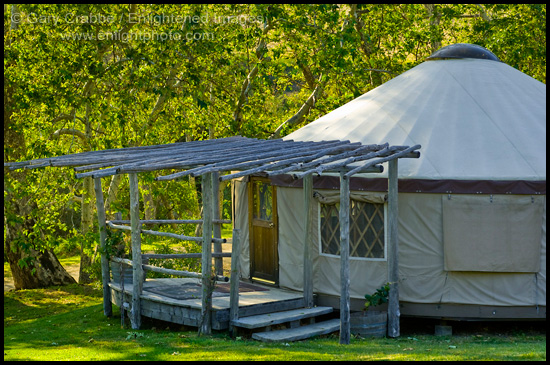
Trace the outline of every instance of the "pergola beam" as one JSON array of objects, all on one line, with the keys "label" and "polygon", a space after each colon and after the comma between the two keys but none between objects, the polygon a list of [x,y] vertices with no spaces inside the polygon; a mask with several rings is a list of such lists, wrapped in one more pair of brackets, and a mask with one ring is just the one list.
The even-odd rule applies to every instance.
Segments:
[{"label": "pergola beam", "polygon": [[[298,178],[314,173],[347,171],[347,177],[359,172],[366,173],[383,171],[380,163],[399,157],[418,157],[418,146],[389,146],[388,143],[367,145],[336,140],[316,142],[310,141],[275,140],[262,140],[240,137],[230,137],[221,139],[187,142],[180,142],[171,144],[84,152],[75,154],[29,161],[5,163],[10,169],[27,168],[35,168],[47,166],[71,166],[75,168],[75,177],[80,178],[88,177],[99,178],[117,174],[176,169],[181,171],[162,176],[156,176],[156,180],[169,180],[188,175],[196,176],[214,172],[233,172],[228,175],[221,176],[219,181],[223,181],[257,173],[264,173],[269,176],[291,172]],[[367,161],[358,166],[357,162]]]},{"label": "pergola beam", "polygon": [[353,169],[346,173],[346,177],[350,177],[357,173],[363,172],[368,169],[375,165],[380,164],[384,162],[396,160],[398,158],[403,158],[408,157],[413,158],[417,158],[420,156],[420,152],[414,150],[420,149],[420,145],[414,145],[416,146],[405,148],[400,151],[385,157],[373,160],[370,161],[360,166]]},{"label": "pergola beam", "polygon": [[[243,170],[258,166],[263,166],[269,163],[277,161],[285,160],[291,157],[301,157],[302,159],[313,154],[312,149],[314,142],[300,142],[298,145],[296,141],[291,143],[287,141],[286,145],[270,146],[273,148],[264,149],[260,152],[246,149],[241,150],[236,158],[226,158],[225,156],[218,161],[207,164],[181,172],[159,177],[156,180],[168,180],[188,175],[195,176],[211,172],[218,172],[236,170]],[[323,142],[323,146],[329,145],[330,146],[343,142],[335,141]]]}]

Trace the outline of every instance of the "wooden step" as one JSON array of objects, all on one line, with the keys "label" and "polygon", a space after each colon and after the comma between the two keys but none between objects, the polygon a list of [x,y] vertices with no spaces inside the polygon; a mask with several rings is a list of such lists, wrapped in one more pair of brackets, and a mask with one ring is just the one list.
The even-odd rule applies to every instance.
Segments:
[{"label": "wooden step", "polygon": [[298,321],[302,319],[318,316],[333,312],[333,307],[313,307],[311,308],[303,308],[258,315],[239,318],[231,323],[233,326],[250,329],[265,327],[278,324]]},{"label": "wooden step", "polygon": [[258,340],[265,342],[275,342],[294,341],[301,340],[320,335],[339,331],[340,327],[340,319],[334,319],[299,327],[274,331],[260,332],[252,334],[252,338]]}]

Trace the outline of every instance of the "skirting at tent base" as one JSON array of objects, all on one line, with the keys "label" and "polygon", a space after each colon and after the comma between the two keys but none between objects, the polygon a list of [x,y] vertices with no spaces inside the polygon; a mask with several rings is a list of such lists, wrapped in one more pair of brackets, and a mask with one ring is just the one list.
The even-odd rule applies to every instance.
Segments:
[{"label": "skirting at tent base", "polygon": [[489,306],[469,305],[447,304],[424,304],[418,303],[400,302],[401,315],[408,317],[417,317],[469,321],[504,320],[546,320],[546,306]]}]

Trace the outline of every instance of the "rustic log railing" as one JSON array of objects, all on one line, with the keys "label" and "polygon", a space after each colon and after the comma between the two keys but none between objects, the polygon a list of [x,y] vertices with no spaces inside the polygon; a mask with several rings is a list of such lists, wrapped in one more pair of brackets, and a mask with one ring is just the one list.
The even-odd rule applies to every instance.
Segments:
[{"label": "rustic log railing", "polygon": [[[134,173],[130,173],[131,220],[122,220],[119,213],[116,220],[105,220],[104,206],[98,203],[98,211],[102,211],[102,227],[132,232],[132,260],[112,256],[111,261],[127,265],[133,268],[131,323],[133,329],[138,329],[141,324],[141,304],[140,299],[143,289],[144,270],[177,276],[201,279],[203,288],[201,322],[200,333],[211,334],[211,322],[210,315],[212,303],[213,282],[218,281],[228,282],[229,278],[222,275],[223,265],[222,261],[223,257],[231,257],[231,254],[222,252],[221,244],[226,243],[226,239],[221,238],[221,224],[231,224],[231,220],[213,219],[212,215],[219,216],[219,210],[211,212],[203,207],[204,219],[200,220],[177,220],[171,219],[139,220],[139,211],[133,211],[132,208],[139,207],[138,196],[131,193],[137,191],[137,178]],[[202,246],[202,253],[164,254],[141,254],[141,234],[146,234],[196,242]],[[202,262],[202,273],[169,269],[142,263],[143,259],[147,261],[151,258],[200,258]],[[143,229],[143,224],[203,224],[203,237],[186,236],[169,232],[165,232]],[[110,275],[108,263],[104,269],[102,266],[102,275],[105,282],[103,287],[107,289]],[[214,182],[210,178],[210,185],[203,186],[203,191],[218,191],[218,178]],[[213,257],[219,265],[215,275],[210,275]],[[212,202],[206,197],[203,202],[205,206],[212,206]],[[101,241],[101,246],[105,249],[105,236]],[[106,296],[104,292],[104,300],[108,297],[110,306],[110,293]],[[100,178],[95,178],[100,190]],[[214,243],[216,252],[212,253],[212,243]]]},{"label": "rustic log railing", "polygon": [[[197,278],[199,279],[202,278],[202,273],[179,270],[169,269],[147,264],[141,264],[142,268],[150,271],[165,274],[184,277]],[[110,261],[114,262],[119,263],[133,267],[133,260],[117,257],[111,257]],[[199,254],[180,254],[177,258],[201,258],[202,254],[198,253]],[[217,281],[228,282],[230,277],[216,275],[214,278]],[[150,254],[146,255],[142,254],[142,258],[151,258],[151,256],[156,259],[155,255]],[[174,258],[175,255],[158,255],[161,256],[170,256],[168,257],[159,257],[162,258]],[[225,254],[221,257],[229,257],[230,255]],[[192,256],[186,256],[188,255],[194,255]]]},{"label": "rustic log railing", "polygon": [[[202,224],[203,220],[190,219],[188,220],[166,219],[159,219],[155,220],[139,220],[143,224]],[[230,224],[233,222],[230,220],[214,219],[211,221],[215,224]],[[130,224],[130,220],[115,219],[110,221],[111,223],[116,224]]]},{"label": "rustic log railing", "polygon": [[[184,253],[180,254],[142,254],[142,257],[145,259],[155,258],[159,259],[188,258],[200,258],[202,257],[202,253]],[[212,257],[215,258],[222,258],[231,257],[231,253],[212,253]]]},{"label": "rustic log railing", "polygon": [[[188,236],[167,232],[162,232],[158,231],[141,229],[140,232],[144,234],[167,237],[181,240],[188,241],[202,242],[203,238],[202,237]],[[117,229],[131,231],[131,226],[120,225],[114,224],[113,221],[107,221],[106,224],[113,229]],[[223,238],[212,238],[211,242],[220,243],[225,243],[228,241]],[[143,225],[143,221],[139,221],[142,223]]]},{"label": "rustic log railing", "polygon": [[[221,224],[231,224],[232,220],[216,219],[212,219],[213,227],[213,233],[214,253],[218,253],[222,252],[221,244],[228,242],[224,239],[221,239]],[[203,220],[191,219],[184,220],[172,219],[157,219],[153,220],[141,220],[142,225],[147,224],[195,224],[202,225]],[[142,230],[142,233],[171,237],[173,238],[198,242],[202,242],[202,238],[198,237],[193,237],[181,235],[177,236],[172,236],[173,234],[161,232],[151,233],[155,231],[146,230]],[[129,220],[116,219],[106,223],[113,228],[126,229],[128,228],[114,227],[119,225],[130,224]],[[215,256],[215,270],[216,274],[221,275],[223,272],[223,263],[220,256]],[[214,203],[214,216],[216,217],[220,215],[218,207],[220,206],[216,200]],[[214,183],[216,183],[216,179],[214,179]]]},{"label": "rustic log railing", "polygon": [[118,257],[112,257],[111,256],[110,261],[123,264],[130,266],[133,266],[133,261],[129,259]]}]

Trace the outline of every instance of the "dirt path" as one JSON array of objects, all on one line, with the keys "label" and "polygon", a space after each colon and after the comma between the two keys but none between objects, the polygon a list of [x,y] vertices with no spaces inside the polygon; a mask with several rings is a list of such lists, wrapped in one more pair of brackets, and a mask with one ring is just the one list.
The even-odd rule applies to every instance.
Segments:
[{"label": "dirt path", "polygon": [[15,288],[14,287],[13,281],[11,277],[8,277],[4,276],[4,292],[6,292]]}]

